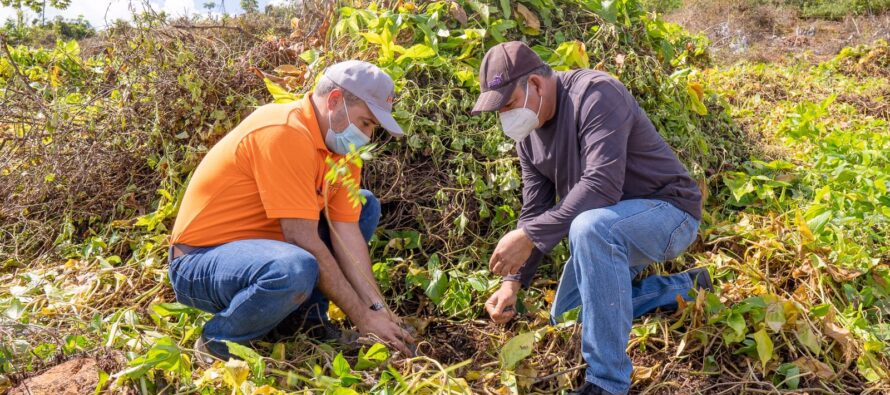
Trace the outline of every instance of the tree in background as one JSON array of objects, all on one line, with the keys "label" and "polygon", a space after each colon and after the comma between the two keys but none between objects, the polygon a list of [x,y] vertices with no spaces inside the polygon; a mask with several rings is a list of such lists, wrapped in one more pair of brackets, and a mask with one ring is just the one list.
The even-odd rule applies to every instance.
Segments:
[{"label": "tree in background", "polygon": [[62,10],[66,9],[70,4],[72,0],[0,0],[0,5],[13,7],[17,12],[18,21],[17,22],[18,26],[22,26],[24,23],[23,13],[25,9],[29,9],[41,15],[41,25],[45,23],[45,11],[48,6]]},{"label": "tree in background", "polygon": [[257,0],[241,0],[240,3],[241,8],[247,13],[249,14],[251,13],[255,13],[259,11],[259,5]]},{"label": "tree in background", "polygon": [[211,1],[206,1],[208,2],[203,3],[203,8],[207,9],[208,15],[208,19],[209,17],[210,19],[212,10],[214,9],[216,5],[215,2]]}]

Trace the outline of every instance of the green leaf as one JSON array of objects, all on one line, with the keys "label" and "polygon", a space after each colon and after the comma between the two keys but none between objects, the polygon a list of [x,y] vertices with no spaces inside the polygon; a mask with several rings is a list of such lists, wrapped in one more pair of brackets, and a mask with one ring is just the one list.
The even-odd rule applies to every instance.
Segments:
[{"label": "green leaf", "polygon": [[811,314],[815,317],[823,317],[827,315],[830,310],[831,306],[831,305],[827,303],[823,303],[812,307],[810,311]]},{"label": "green leaf", "polygon": [[809,323],[804,320],[799,320],[797,323],[795,333],[800,343],[806,347],[816,355],[821,355],[821,344],[819,336],[814,332]]},{"label": "green leaf", "polygon": [[430,271],[430,281],[424,290],[426,295],[436,304],[440,304],[449,286],[449,281],[447,275],[440,269],[436,268]]},{"label": "green leaf", "polygon": [[285,343],[278,342],[273,345],[272,351],[270,356],[273,360],[280,361],[285,361],[286,351]]},{"label": "green leaf", "polygon": [[875,358],[873,354],[869,352],[864,352],[857,360],[857,368],[860,374],[870,382],[876,382],[886,375],[886,371],[881,367],[881,363]]},{"label": "green leaf", "polygon": [[342,352],[337,354],[337,355],[332,362],[332,370],[335,375],[339,377],[341,386],[349,386],[360,381],[359,377],[352,374],[350,366],[348,362],[343,356]]},{"label": "green leaf", "polygon": [[99,370],[98,375],[99,375],[99,379],[95,388],[94,395],[99,395],[102,391],[106,383],[108,382],[109,378],[109,374],[103,370]]},{"label": "green leaf", "polygon": [[538,331],[531,331],[515,336],[506,343],[501,350],[500,355],[500,360],[502,369],[509,370],[513,370],[520,361],[529,356],[532,352],[538,335]]},{"label": "green leaf", "polygon": [[240,358],[247,362],[251,368],[251,370],[256,377],[262,377],[265,366],[263,359],[258,353],[251,348],[234,342],[226,341],[225,342],[228,347],[228,350],[231,354]]},{"label": "green leaf", "polygon": [[200,310],[184,305],[180,303],[160,303],[160,304],[151,305],[151,309],[157,314],[162,317],[184,314],[188,316],[195,316],[200,314]]},{"label": "green leaf", "polygon": [[470,7],[472,9],[481,16],[484,23],[489,24],[490,14],[489,6],[477,0],[467,0],[467,3]]},{"label": "green leaf", "polygon": [[738,339],[739,338],[743,337],[746,331],[746,324],[744,319],[742,315],[734,311],[727,316],[727,325],[734,330],[735,333]]},{"label": "green leaf", "polygon": [[748,194],[754,191],[754,185],[751,183],[746,174],[738,172],[732,172],[723,177],[723,182],[729,189],[736,201],[740,201]]},{"label": "green leaf", "polygon": [[800,371],[799,367],[794,364],[790,363],[785,363],[780,366],[776,371],[778,377],[782,377],[784,379],[780,381],[774,379],[774,384],[783,384],[788,388],[793,390],[798,388],[800,380]]},{"label": "green leaf", "polygon": [[505,19],[510,19],[511,15],[511,11],[510,0],[500,0],[500,5]]},{"label": "green leaf", "polygon": [[190,377],[191,373],[189,368],[183,357],[179,348],[171,338],[166,336],[156,340],[153,346],[146,353],[135,358],[128,363],[129,367],[114,376],[118,376],[133,379],[142,377],[151,369],[158,369],[174,373],[182,377]]},{"label": "green leaf", "polygon": [[812,233],[816,235],[820,234],[828,222],[831,218],[833,213],[830,209],[813,217],[807,221],[807,226],[811,229]]},{"label": "green leaf", "polygon": [[562,71],[577,68],[590,68],[589,60],[584,42],[576,40],[564,42],[558,46],[554,52],[554,55],[550,57],[549,62],[555,70]]},{"label": "green leaf", "polygon": [[378,366],[387,360],[390,356],[389,351],[386,346],[380,343],[374,343],[365,353],[364,349],[360,350],[357,362],[355,368],[357,370],[364,370]]},{"label": "green leaf", "polygon": [[773,343],[765,329],[765,327],[752,335],[756,343],[757,354],[762,365],[762,368],[765,369],[766,364],[773,356],[773,352],[774,348]]},{"label": "green leaf", "polygon": [[397,58],[396,62],[399,63],[406,59],[416,60],[417,59],[423,59],[435,56],[436,52],[430,47],[426,45],[422,44],[416,44],[406,50],[402,55]]},{"label": "green leaf", "polygon": [[341,377],[351,374],[351,369],[349,364],[346,360],[341,352],[337,354],[332,362],[332,370],[335,375]]}]

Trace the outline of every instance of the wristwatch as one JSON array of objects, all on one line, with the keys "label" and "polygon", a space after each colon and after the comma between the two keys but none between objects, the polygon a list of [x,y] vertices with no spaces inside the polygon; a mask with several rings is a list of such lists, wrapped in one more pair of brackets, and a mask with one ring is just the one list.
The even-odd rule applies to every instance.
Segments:
[{"label": "wristwatch", "polygon": [[374,311],[378,311],[384,309],[385,306],[380,302],[374,302],[370,307],[370,309]]}]

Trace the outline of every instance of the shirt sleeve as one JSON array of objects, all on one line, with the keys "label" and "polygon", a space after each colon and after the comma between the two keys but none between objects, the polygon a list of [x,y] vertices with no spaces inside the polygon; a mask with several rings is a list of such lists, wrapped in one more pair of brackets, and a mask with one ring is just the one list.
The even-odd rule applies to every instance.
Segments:
[{"label": "shirt sleeve", "polygon": [[[521,228],[555,205],[555,189],[553,183],[536,169],[530,162],[527,153],[517,144],[517,150],[520,162],[523,187],[522,193],[523,197],[523,203],[517,228]],[[504,276],[505,281],[520,281],[524,287],[528,287],[533,279],[544,254],[535,246],[529,258],[520,268],[518,273]]]},{"label": "shirt sleeve", "polygon": [[586,211],[616,204],[622,196],[626,165],[627,143],[634,119],[633,113],[635,102],[629,99],[629,92],[616,80],[597,83],[589,87],[586,96],[580,103],[578,136],[584,168],[581,178],[555,206],[525,224],[524,228],[538,250],[544,253],[550,252],[554,246],[568,234],[572,222],[576,216]]},{"label": "shirt sleeve", "polygon": [[[357,223],[360,216],[362,207],[361,202],[350,198],[348,189],[343,185],[337,185],[336,189],[333,194],[328,200],[327,214],[331,221],[342,222]],[[355,186],[359,186],[361,179],[361,169],[354,165],[350,164],[350,177]]]},{"label": "shirt sleeve", "polygon": [[315,148],[308,134],[303,131],[282,125],[260,128],[244,137],[238,146],[237,157],[243,170],[249,173],[255,180],[259,194],[268,218],[293,218],[318,220],[320,214],[317,201],[316,180],[318,173],[318,165],[315,160]]}]

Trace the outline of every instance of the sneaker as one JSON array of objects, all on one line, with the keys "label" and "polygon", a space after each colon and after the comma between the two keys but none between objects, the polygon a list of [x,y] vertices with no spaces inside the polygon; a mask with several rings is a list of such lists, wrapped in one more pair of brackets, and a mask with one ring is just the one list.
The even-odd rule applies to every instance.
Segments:
[{"label": "sneaker", "polygon": [[263,340],[274,343],[284,341],[294,337],[297,333],[302,333],[311,339],[319,342],[332,343],[340,347],[348,348],[357,344],[358,333],[354,331],[341,329],[327,321],[307,320],[298,320],[288,316],[285,321],[280,324],[273,330],[263,337]]},{"label": "sneaker", "polygon": [[713,293],[714,287],[710,275],[706,267],[698,267],[686,271],[689,275],[692,280],[694,287],[701,290],[706,290]]},{"label": "sneaker", "polygon": [[194,345],[195,359],[199,366],[205,368],[211,366],[216,360],[227,361],[233,356],[228,351],[228,346],[224,343],[218,342],[207,339],[202,334],[196,341]]},{"label": "sneaker", "polygon": [[585,382],[583,386],[577,390],[569,393],[571,395],[613,395],[594,384],[589,382]]}]

